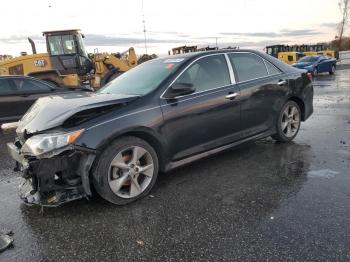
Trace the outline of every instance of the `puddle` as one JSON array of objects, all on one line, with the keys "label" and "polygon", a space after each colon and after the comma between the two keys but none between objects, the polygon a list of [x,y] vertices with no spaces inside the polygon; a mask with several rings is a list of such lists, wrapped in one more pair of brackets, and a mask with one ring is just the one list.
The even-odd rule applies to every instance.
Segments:
[{"label": "puddle", "polygon": [[339,172],[328,169],[324,169],[320,170],[308,171],[307,176],[311,178],[332,178],[339,174]]}]

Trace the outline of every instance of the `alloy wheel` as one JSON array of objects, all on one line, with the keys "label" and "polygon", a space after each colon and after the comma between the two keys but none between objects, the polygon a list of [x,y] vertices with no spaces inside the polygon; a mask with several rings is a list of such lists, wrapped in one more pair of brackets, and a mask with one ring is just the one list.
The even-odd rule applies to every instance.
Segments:
[{"label": "alloy wheel", "polygon": [[289,138],[294,136],[298,131],[300,124],[300,113],[298,109],[298,108],[293,105],[288,105],[285,109],[282,116],[281,124],[281,128],[284,135]]},{"label": "alloy wheel", "polygon": [[153,160],[151,154],[147,150],[142,147],[138,146],[131,146],[121,151],[115,156],[111,162],[109,169],[108,179],[109,185],[114,194],[122,198],[132,198],[137,196],[144,192],[145,190],[151,182],[154,172],[154,165]]}]

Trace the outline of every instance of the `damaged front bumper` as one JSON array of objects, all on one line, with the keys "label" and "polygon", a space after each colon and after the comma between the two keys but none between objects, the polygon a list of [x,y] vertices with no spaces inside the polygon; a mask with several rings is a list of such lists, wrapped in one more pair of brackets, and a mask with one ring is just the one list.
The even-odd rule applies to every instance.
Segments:
[{"label": "damaged front bumper", "polygon": [[18,143],[8,143],[7,146],[9,153],[16,162],[15,170],[22,172],[22,176],[24,180],[20,188],[19,193],[22,200],[27,204],[38,204],[42,206],[57,206],[64,203],[85,197],[91,196],[91,192],[89,176],[90,170],[96,155],[94,150],[75,146],[71,146],[64,150],[57,151],[57,154],[51,154],[50,157],[43,158],[27,157],[21,153]]}]

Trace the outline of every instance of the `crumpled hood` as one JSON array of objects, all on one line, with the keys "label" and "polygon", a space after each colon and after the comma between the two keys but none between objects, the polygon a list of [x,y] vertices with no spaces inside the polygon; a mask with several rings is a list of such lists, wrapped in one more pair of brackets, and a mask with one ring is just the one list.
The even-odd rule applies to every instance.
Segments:
[{"label": "crumpled hood", "polygon": [[58,95],[54,95],[40,98],[36,101],[19,122],[16,130],[17,134],[22,134],[25,132],[29,134],[49,129],[60,125],[71,116],[81,111],[115,104],[116,105],[132,101],[138,98],[138,96],[134,96],[110,94],[92,93],[83,92],[79,93],[71,93]]},{"label": "crumpled hood", "polygon": [[311,66],[315,63],[311,62],[299,62],[301,63],[296,63],[292,65],[295,67],[300,68],[304,68],[310,66]]}]

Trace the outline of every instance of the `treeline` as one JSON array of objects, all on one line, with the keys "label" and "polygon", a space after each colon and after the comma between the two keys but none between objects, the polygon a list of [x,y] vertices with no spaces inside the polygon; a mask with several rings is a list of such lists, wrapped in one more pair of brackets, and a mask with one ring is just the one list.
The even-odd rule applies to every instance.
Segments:
[{"label": "treeline", "polygon": [[327,44],[329,48],[329,49],[333,50],[337,50],[342,51],[350,50],[350,37],[343,37],[342,39],[340,49],[339,46],[339,39],[336,39],[328,43]]}]

